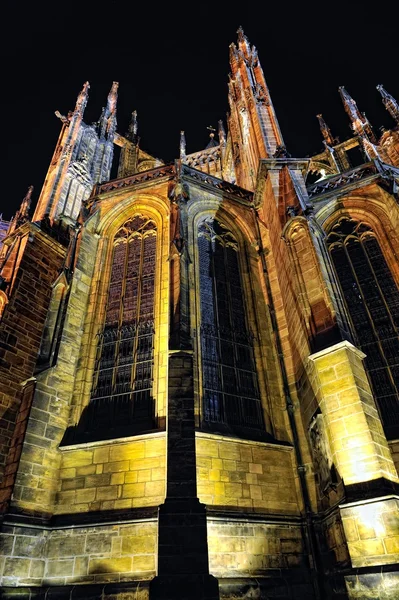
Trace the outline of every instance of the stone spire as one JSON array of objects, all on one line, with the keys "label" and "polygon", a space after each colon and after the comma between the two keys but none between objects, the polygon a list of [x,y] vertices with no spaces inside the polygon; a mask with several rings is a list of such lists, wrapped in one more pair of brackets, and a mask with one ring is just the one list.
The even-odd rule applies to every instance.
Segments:
[{"label": "stone spire", "polygon": [[222,120],[219,120],[218,123],[218,131],[219,143],[221,147],[226,145],[226,134]]},{"label": "stone spire", "polygon": [[284,142],[255,46],[251,46],[241,26],[238,30],[238,42],[230,45],[230,60],[231,74],[229,84],[229,102],[230,108],[229,129],[232,139],[232,144],[236,174],[238,184],[248,189],[253,189],[254,176],[257,172],[259,159],[274,157],[277,151],[284,147]]},{"label": "stone spire", "polygon": [[78,94],[77,101],[75,107],[74,114],[80,114],[82,117],[86,107],[88,99],[88,90],[90,89],[90,85],[88,81],[87,80],[84,84],[82,89],[79,95]]},{"label": "stone spire", "polygon": [[31,204],[31,198],[33,190],[33,185],[29,186],[26,194],[21,203],[20,207],[10,222],[8,230],[8,234],[12,233],[15,230],[29,220],[29,212]]},{"label": "stone spire", "polygon": [[126,137],[128,139],[134,143],[137,143],[138,122],[137,117],[137,112],[138,111],[134,110],[131,115],[131,119]]},{"label": "stone spire", "polygon": [[394,120],[399,124],[399,105],[395,99],[385,90],[381,84],[376,86],[382,97],[383,103],[385,107]]},{"label": "stone spire", "polygon": [[119,83],[117,82],[113,82],[111,89],[108,95],[106,108],[103,109],[99,122],[99,138],[106,138],[112,141],[116,130],[117,121],[116,118],[117,94]]},{"label": "stone spire", "polygon": [[372,143],[376,143],[376,139],[374,133],[370,124],[364,113],[360,113],[360,112],[355,101],[348,93],[342,85],[339,89],[340,95],[344,105],[344,107],[351,121],[352,128],[355,134],[362,137],[366,136]]},{"label": "stone spire", "polygon": [[239,49],[243,54],[247,59],[249,57],[251,53],[251,49],[249,41],[243,30],[242,26],[240,26],[237,31],[237,44]]},{"label": "stone spire", "polygon": [[323,136],[325,142],[328,146],[332,147],[336,141],[332,135],[330,128],[329,128],[321,114],[317,114],[319,115],[316,115],[318,119],[321,132]]},{"label": "stone spire", "polygon": [[180,134],[180,160],[184,161],[186,158],[186,142],[185,135],[184,131],[181,131]]}]

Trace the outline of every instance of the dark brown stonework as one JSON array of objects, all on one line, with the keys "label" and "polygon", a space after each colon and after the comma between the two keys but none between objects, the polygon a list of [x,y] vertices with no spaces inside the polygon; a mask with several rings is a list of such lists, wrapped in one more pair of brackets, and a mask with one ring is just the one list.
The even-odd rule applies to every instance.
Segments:
[{"label": "dark brown stonework", "polygon": [[0,450],[1,467],[3,478],[0,494],[1,506],[5,509],[13,487],[13,480],[22,446],[33,393],[33,382],[27,382],[34,374],[44,325],[51,294],[51,286],[60,271],[67,248],[36,227],[26,225],[18,234],[25,239],[26,245],[22,255],[18,257],[13,270],[14,276],[12,293],[0,322],[0,403],[2,415],[0,422],[1,443]]}]

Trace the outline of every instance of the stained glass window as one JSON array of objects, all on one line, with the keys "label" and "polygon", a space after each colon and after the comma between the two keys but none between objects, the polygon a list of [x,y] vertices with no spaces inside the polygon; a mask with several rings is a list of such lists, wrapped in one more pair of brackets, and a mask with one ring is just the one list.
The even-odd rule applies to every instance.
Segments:
[{"label": "stained glass window", "polygon": [[333,228],[327,239],[328,245],[352,322],[359,346],[366,355],[365,363],[374,395],[377,400],[387,437],[392,438],[399,435],[399,291],[373,231],[370,227],[360,222],[344,217]]},{"label": "stained glass window", "polygon": [[91,428],[103,429],[117,427],[136,432],[152,428],[154,419],[152,394],[154,327],[154,296],[156,257],[156,226],[152,220],[137,214],[121,228],[115,237],[104,327],[99,337],[90,411]]},{"label": "stained glass window", "polygon": [[200,304],[201,310],[201,351],[203,390],[203,422],[214,430],[230,430],[234,431],[263,430],[264,426],[253,352],[253,341],[247,325],[238,255],[238,245],[230,231],[215,219],[207,219],[200,225],[198,243],[199,253]]}]

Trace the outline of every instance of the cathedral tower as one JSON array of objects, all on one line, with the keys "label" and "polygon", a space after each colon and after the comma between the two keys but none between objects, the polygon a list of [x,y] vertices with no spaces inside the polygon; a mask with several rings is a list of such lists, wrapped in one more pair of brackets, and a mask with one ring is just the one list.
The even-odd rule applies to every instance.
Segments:
[{"label": "cathedral tower", "polygon": [[[117,82],[113,83],[99,121],[88,126],[83,120],[90,84],[84,84],[74,110],[61,118],[61,132],[33,218],[29,218],[31,187],[9,227],[1,257],[0,300],[0,429],[1,582],[4,598],[149,600],[326,599],[396,598],[398,586],[399,465],[399,308],[397,127],[378,138],[343,87],[339,89],[355,135],[340,143],[319,114],[324,150],[310,159],[291,157],[286,149],[257,53],[240,28],[237,43],[230,46],[229,112],[226,131],[221,120],[205,148],[187,155],[185,134],[181,131],[179,157],[170,165],[141,150],[136,110],[125,136],[116,131]],[[396,101],[379,85],[385,106],[396,121]],[[121,148],[117,179],[110,180],[114,144]],[[365,163],[352,167],[350,150],[361,146]]]}]

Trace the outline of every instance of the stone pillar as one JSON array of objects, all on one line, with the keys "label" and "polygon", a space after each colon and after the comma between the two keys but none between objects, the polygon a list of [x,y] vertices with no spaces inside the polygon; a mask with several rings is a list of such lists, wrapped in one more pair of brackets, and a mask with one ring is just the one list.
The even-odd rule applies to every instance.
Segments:
[{"label": "stone pillar", "polygon": [[346,340],[331,347],[310,356],[316,370],[318,385],[318,396],[333,461],[336,468],[344,482],[345,496],[339,507],[352,566],[357,571],[345,576],[349,599],[374,598],[396,599],[399,586],[399,572],[388,566],[399,562],[399,480],[362,362],[365,355]]},{"label": "stone pillar", "polygon": [[218,580],[209,574],[206,508],[197,497],[193,369],[193,354],[188,334],[189,314],[188,281],[187,270],[189,258],[185,251],[184,226],[180,219],[184,209],[184,200],[180,199],[171,237],[173,254],[178,253],[179,268],[171,268],[171,279],[170,283],[172,306],[169,359],[168,386],[167,443],[167,492],[165,502],[159,510],[158,557],[158,574],[152,581],[150,587],[150,600],[219,600]]},{"label": "stone pillar", "polygon": [[169,360],[169,390],[167,433],[167,497],[159,512],[158,565],[158,576],[150,583],[150,600],[217,600],[219,596],[217,579],[209,574],[206,512],[205,505],[201,504],[196,495],[196,469],[192,354],[186,351],[171,352]]}]

